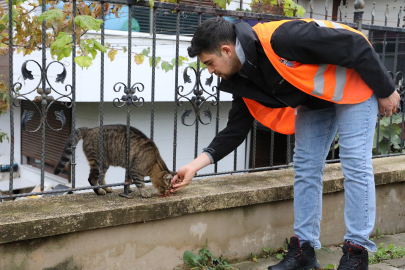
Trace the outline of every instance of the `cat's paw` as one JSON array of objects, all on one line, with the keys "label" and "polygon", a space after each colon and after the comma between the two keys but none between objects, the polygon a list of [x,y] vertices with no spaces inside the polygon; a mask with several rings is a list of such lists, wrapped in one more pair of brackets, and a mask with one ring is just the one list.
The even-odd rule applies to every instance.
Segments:
[{"label": "cat's paw", "polygon": [[100,188],[96,188],[98,189],[94,189],[95,193],[98,195],[106,195],[107,192],[104,190]]},{"label": "cat's paw", "polygon": [[108,193],[112,193],[113,191],[114,190],[110,187],[107,187],[103,189]]},{"label": "cat's paw", "polygon": [[151,197],[151,193],[144,188],[140,188],[139,190],[142,197],[145,198],[149,198]]}]

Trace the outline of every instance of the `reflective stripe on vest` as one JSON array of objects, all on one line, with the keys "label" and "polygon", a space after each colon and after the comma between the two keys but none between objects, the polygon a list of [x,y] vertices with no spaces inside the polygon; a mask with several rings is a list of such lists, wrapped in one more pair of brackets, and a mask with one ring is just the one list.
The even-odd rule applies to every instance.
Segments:
[{"label": "reflective stripe on vest", "polygon": [[[335,77],[335,84],[333,96],[331,100],[331,101],[336,102],[340,102],[343,96],[344,88],[345,88],[346,76],[346,68],[340,66],[336,66]],[[328,65],[326,64],[320,64],[314,78],[314,88],[310,95],[312,95],[320,97],[324,94],[323,92],[325,88],[325,79],[324,77],[326,69],[327,71]]]},{"label": "reflective stripe on vest", "polygon": [[[336,66],[336,70],[335,75],[336,80],[335,91],[333,96],[332,101],[336,102],[340,102],[342,98],[346,80],[346,68],[340,66]],[[320,64],[317,72],[314,78],[314,89],[311,94],[319,97],[323,95],[324,83],[325,81],[323,76],[327,68],[328,64]],[[321,27],[327,27],[324,21],[314,19],[316,24]],[[340,24],[333,22],[328,22],[332,24],[335,29],[344,29]]]},{"label": "reflective stripe on vest", "polygon": [[[354,69],[349,69],[339,66],[327,64],[304,64],[282,58],[277,55],[273,50],[270,43],[272,35],[277,28],[282,24],[291,20],[285,20],[283,21],[277,21],[261,24],[260,23],[253,27],[258,36],[266,55],[280,75],[291,84],[300,90],[306,93],[331,102],[342,104],[353,104],[360,103],[366,100],[374,93],[360,77]],[[284,109],[274,109],[266,107],[257,102],[250,102],[247,98],[243,98],[252,115],[261,123],[277,132],[285,134],[293,134],[295,114],[293,109],[289,110]],[[343,29],[355,32],[361,35],[367,40],[364,34],[348,26],[330,21],[307,19],[300,19],[308,23],[314,22],[320,27],[334,28],[339,30]]]}]

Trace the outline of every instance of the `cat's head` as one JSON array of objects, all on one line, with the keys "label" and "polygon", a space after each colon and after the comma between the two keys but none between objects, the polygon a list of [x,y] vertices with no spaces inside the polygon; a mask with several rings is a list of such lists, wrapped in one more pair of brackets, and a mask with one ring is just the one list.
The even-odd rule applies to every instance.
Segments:
[{"label": "cat's head", "polygon": [[176,173],[171,171],[168,172],[170,173],[166,172],[162,173],[162,174],[156,186],[154,183],[155,188],[157,188],[159,192],[159,195],[166,195],[170,194],[171,184],[171,182],[173,178]]}]

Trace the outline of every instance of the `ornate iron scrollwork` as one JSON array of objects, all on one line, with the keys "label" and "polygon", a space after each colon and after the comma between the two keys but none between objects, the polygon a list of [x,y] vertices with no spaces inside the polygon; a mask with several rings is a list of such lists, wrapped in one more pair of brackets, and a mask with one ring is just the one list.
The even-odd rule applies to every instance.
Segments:
[{"label": "ornate iron scrollwork", "polygon": [[[57,61],[50,62],[44,69],[36,60],[28,60],[23,63],[21,70],[24,80],[34,80],[34,77],[31,71],[27,69],[27,64],[31,62],[35,63],[39,68],[41,72],[41,79],[34,89],[25,93],[19,93],[22,87],[22,83],[15,83],[13,86],[10,97],[14,106],[19,107],[21,103],[15,104],[14,101],[24,99],[34,104],[42,119],[43,119],[35,130],[27,130],[27,123],[32,117],[35,111],[24,111],[21,121],[22,128],[27,132],[33,133],[39,130],[45,122],[51,130],[58,131],[64,127],[66,120],[63,110],[55,113],[55,118],[61,122],[61,128],[53,128],[48,122],[47,114],[53,103],[63,98],[66,98],[72,102],[72,94],[73,89],[71,85],[66,85],[65,88],[66,93],[61,93],[56,90],[49,81],[48,76],[48,69],[52,64],[57,63],[61,65],[63,69],[61,73],[57,74],[55,82],[63,84],[67,74],[65,65]],[[38,94],[32,101],[26,97],[27,95],[32,93],[36,90]],[[51,95],[52,90],[61,96],[56,99]],[[44,89],[39,87],[42,83],[50,87]],[[71,108],[73,104],[69,105],[65,101],[65,107]]]},{"label": "ornate iron scrollwork", "polygon": [[[189,117],[192,111],[191,109],[185,108],[183,113],[181,117],[182,124],[188,126],[194,125],[197,121],[204,125],[210,124],[212,119],[212,115],[211,111],[209,107],[203,111],[204,116],[208,118],[210,122],[204,122],[201,117],[200,113],[201,111],[202,105],[210,99],[211,99],[211,105],[216,106],[218,105],[217,91],[218,91],[217,87],[215,86],[212,87],[212,93],[206,91],[201,83],[201,76],[202,72],[206,69],[206,67],[202,68],[198,71],[193,68],[189,66],[184,69],[183,75],[184,83],[192,83],[191,77],[186,73],[190,68],[194,73],[196,77],[195,83],[192,89],[187,93],[183,93],[184,89],[184,86],[179,86],[177,90],[178,97],[177,104],[180,108],[183,104],[182,98],[190,102],[194,110],[195,117],[193,122],[191,124],[187,124],[185,121],[187,117]],[[211,86],[213,79],[212,73],[211,76],[206,79],[205,85]],[[206,93],[206,97],[202,94]]]},{"label": "ornate iron scrollwork", "polygon": [[[115,84],[113,88],[115,92],[120,92],[122,86],[124,87],[124,91],[125,95],[124,95],[120,98],[115,98],[113,101],[113,105],[118,108],[122,108],[125,104],[129,105],[127,106],[132,105],[136,107],[139,107],[143,106],[144,102],[144,98],[143,97],[139,97],[134,93],[138,92],[142,92],[144,89],[144,85],[141,83],[136,83],[131,86],[131,88],[128,88],[124,83],[120,82],[119,82]],[[123,102],[121,105],[118,103]],[[119,86],[118,88],[117,90],[117,86]]]}]

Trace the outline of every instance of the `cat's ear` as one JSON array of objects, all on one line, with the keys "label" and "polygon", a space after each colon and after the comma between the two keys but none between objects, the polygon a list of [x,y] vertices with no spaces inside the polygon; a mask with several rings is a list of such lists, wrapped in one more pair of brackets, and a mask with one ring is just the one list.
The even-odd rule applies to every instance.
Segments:
[{"label": "cat's ear", "polygon": [[174,177],[177,173],[178,172],[170,171],[169,169],[170,174]]},{"label": "cat's ear", "polygon": [[170,174],[166,174],[163,176],[163,180],[166,182],[167,180],[167,182],[171,182],[171,181],[173,177],[174,176]]}]

